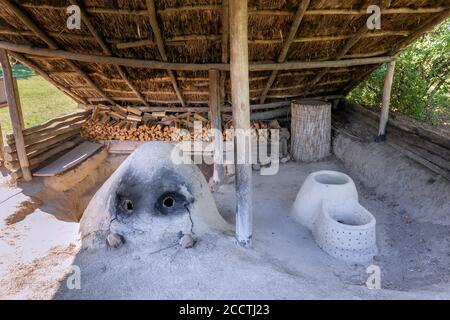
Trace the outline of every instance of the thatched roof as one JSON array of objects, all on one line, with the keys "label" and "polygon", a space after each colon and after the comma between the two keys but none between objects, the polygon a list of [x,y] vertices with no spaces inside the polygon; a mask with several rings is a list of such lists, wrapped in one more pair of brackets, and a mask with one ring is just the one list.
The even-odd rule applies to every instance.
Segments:
[{"label": "thatched roof", "polygon": [[[67,30],[66,23],[68,15],[66,9],[75,1],[55,0],[0,0],[0,46],[10,43],[23,46],[7,47],[10,51],[16,51],[15,57],[29,65],[68,94],[80,101],[93,104],[109,100],[124,105],[157,105],[177,105],[182,99],[188,104],[203,104],[208,102],[208,72],[135,67],[128,65],[117,66],[102,63],[65,59],[50,53],[40,57],[22,48],[29,47],[87,54],[184,64],[227,64],[229,60],[228,34],[226,0],[155,0],[157,26],[152,19],[147,0],[90,0],[78,1],[86,15],[81,30]],[[252,64],[265,63],[349,60],[361,58],[390,57],[450,15],[449,2],[445,0],[401,0],[395,1],[367,0],[249,0],[249,59]],[[342,67],[295,69],[272,71],[250,71],[250,86],[252,103],[263,101],[277,101],[293,97],[333,95],[348,91],[380,63]],[[383,8],[382,29],[373,31],[364,30],[368,16],[366,9],[369,4],[378,4]],[[229,73],[226,73],[226,101],[230,101]],[[300,14],[301,18],[298,30],[293,27]],[[158,33],[159,28],[163,45],[158,47]],[[304,12],[299,12],[299,6],[308,2]],[[287,45],[289,34],[295,35]],[[37,29],[30,28],[30,21]],[[287,50],[283,58],[283,46]]]}]

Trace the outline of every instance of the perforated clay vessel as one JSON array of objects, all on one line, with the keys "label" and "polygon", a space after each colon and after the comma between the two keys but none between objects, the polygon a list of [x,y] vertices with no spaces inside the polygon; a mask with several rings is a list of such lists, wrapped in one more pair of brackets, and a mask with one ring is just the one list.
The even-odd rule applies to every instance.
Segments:
[{"label": "perforated clay vessel", "polygon": [[312,231],[315,240],[322,249],[332,256],[346,261],[363,263],[371,260],[377,252],[375,226],[376,221],[372,214],[359,204],[357,189],[352,179],[343,173],[331,171],[320,171],[312,174],[306,179],[297,197],[292,209],[292,215],[295,220]]}]

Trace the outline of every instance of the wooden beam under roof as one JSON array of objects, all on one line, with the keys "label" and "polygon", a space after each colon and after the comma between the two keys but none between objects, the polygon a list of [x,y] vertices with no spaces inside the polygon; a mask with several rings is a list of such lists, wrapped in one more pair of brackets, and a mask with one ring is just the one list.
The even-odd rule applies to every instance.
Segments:
[{"label": "wooden beam under roof", "polygon": [[[369,28],[364,20],[364,25],[357,31],[355,35],[346,42],[344,46],[339,52],[335,58],[335,60],[340,60],[360,41],[362,37],[369,33]],[[305,90],[305,95],[308,94],[311,89],[329,72],[329,69],[323,69],[314,77],[312,81],[310,81],[308,86]],[[371,4],[373,0],[365,0],[361,8],[361,11],[367,8]],[[387,2],[384,2],[385,7]],[[389,2],[387,5],[391,4]]]},{"label": "wooden beam under roof", "polygon": [[[284,44],[277,62],[281,63],[285,62],[289,50],[294,40],[307,9],[310,3],[310,0],[306,0],[301,2],[295,16],[292,24],[287,38]],[[275,81],[279,71],[274,70],[271,75],[268,81],[260,99],[260,103],[264,103],[271,88]]]},{"label": "wooden beam under roof", "polygon": [[[43,41],[52,49],[59,49],[58,44],[40,28],[36,24],[18,5],[14,3],[10,0],[0,0],[0,2],[15,14],[22,22],[25,25],[32,31]],[[108,97],[84,72],[71,61],[67,61],[68,65],[80,75],[86,83],[94,89],[98,94],[104,98],[111,104],[115,104],[113,100]]]},{"label": "wooden beam under roof", "polygon": [[[446,19],[450,16],[450,9],[447,10],[433,16],[425,21],[419,29],[412,33],[412,34],[392,48],[390,51],[386,52],[388,54],[394,55],[398,54],[401,50],[411,44],[414,40],[428,32],[432,31],[435,27]],[[347,84],[341,91],[343,95],[347,95],[353,87],[362,81],[372,73],[378,66],[374,66],[365,72],[359,75]]]},{"label": "wooden beam under roof", "polygon": [[[229,0],[223,0],[222,3],[222,43],[221,62],[227,64],[229,56],[229,31],[230,27],[229,24],[230,20],[229,13]],[[223,106],[225,104],[226,96],[226,87],[227,71],[220,71],[220,84],[219,82],[220,89],[220,101]]]},{"label": "wooden beam under roof", "polygon": [[[413,14],[428,14],[439,13],[448,9],[448,6],[432,6],[430,7],[421,7],[415,8],[405,7],[401,7],[385,9],[382,12],[383,15]],[[182,12],[191,12],[207,10],[210,11],[222,11],[222,4],[213,4],[211,5],[205,5],[183,6],[162,9],[157,11],[157,13],[162,15],[167,14],[174,14]],[[98,7],[91,6],[86,8],[87,12],[95,14],[127,15],[132,16],[148,16],[148,10],[134,10],[110,8]],[[360,9],[311,9],[306,12],[306,16],[341,15],[365,15],[367,14],[366,10]],[[248,12],[249,16],[294,16],[294,12],[287,10],[262,10],[250,9]],[[67,6],[32,3],[23,2],[21,5],[28,8],[36,8],[58,10],[66,10]]]},{"label": "wooden beam under roof", "polygon": [[[86,102],[83,98],[70,91],[70,89],[54,80],[50,75],[32,61],[28,59],[28,58],[21,54],[12,52],[9,52],[9,55],[13,56],[16,60],[23,64],[28,66],[31,69],[37,73],[46,80],[52,84],[57,88],[62,91],[67,95],[79,103],[85,104]],[[78,73],[75,74],[78,75]]]},{"label": "wooden beam under roof", "polygon": [[[214,63],[197,64],[193,63],[175,63],[129,58],[123,58],[108,56],[102,56],[50,49],[33,47],[34,46],[16,44],[4,41],[0,41],[0,48],[15,52],[45,57],[51,57],[84,62],[114,65],[120,65],[129,67],[155,69],[167,70],[190,71],[208,71],[212,69],[216,69],[222,71],[230,71],[230,64]],[[249,65],[250,71],[294,70],[299,69],[332,68],[339,68],[372,64],[378,64],[392,61],[395,58],[388,56],[383,56],[379,57],[350,59],[345,60],[323,61],[293,61],[282,63],[254,63]]]},{"label": "wooden beam under roof", "polygon": [[[81,18],[83,22],[91,33],[106,55],[111,56],[113,55],[111,50],[106,42],[105,42],[100,34],[93,25],[83,7],[81,7],[77,0],[70,0],[70,4],[80,6],[81,14]],[[117,71],[121,77],[132,91],[141,101],[144,105],[148,106],[148,104],[144,98],[134,85],[129,80],[123,67],[116,64]]]},{"label": "wooden beam under roof", "polygon": [[[168,60],[167,55],[165,49],[164,42],[158,22],[157,17],[156,9],[155,5],[154,0],[146,0],[146,3],[151,26],[155,39],[162,61],[167,62]],[[182,106],[186,108],[186,104],[179,88],[178,85],[175,74],[172,69],[166,69],[171,79],[174,90]]]}]

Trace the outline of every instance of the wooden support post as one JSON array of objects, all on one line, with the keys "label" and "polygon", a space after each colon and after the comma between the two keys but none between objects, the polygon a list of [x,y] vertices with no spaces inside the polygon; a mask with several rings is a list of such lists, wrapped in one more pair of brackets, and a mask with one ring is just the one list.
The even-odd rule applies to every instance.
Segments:
[{"label": "wooden support post", "polygon": [[[222,53],[221,62],[224,64],[228,64],[229,54],[229,0],[223,0],[222,3]],[[226,86],[227,72],[222,70],[220,81],[220,98],[221,106],[224,106],[226,101]]]},{"label": "wooden support post", "polygon": [[[0,158],[3,162],[5,160],[4,153],[4,142],[2,128],[0,123]],[[1,86],[0,89],[1,90],[2,90]]]},{"label": "wooden support post", "polygon": [[31,181],[32,177],[31,172],[29,167],[29,163],[25,147],[23,133],[23,129],[20,111],[19,98],[15,90],[14,85],[15,85],[11,66],[9,62],[8,55],[6,50],[0,50],[0,62],[2,66],[4,75],[5,87],[8,104],[17,151],[18,157],[24,180],[27,181]]},{"label": "wooden support post", "polygon": [[210,92],[209,97],[210,117],[211,129],[215,130],[214,131],[214,171],[211,183],[212,186],[218,186],[223,182],[224,178],[223,153],[224,153],[221,118],[220,83],[220,72],[217,70],[209,70]]},{"label": "wooden support post", "polygon": [[21,105],[19,92],[18,87],[17,79],[14,78],[14,90],[15,98],[17,102],[17,108],[20,119],[20,124],[23,129],[25,129],[25,124],[23,116],[22,107]]},{"label": "wooden support post", "polygon": [[384,90],[383,94],[382,107],[380,119],[378,138],[379,141],[384,141],[386,136],[386,130],[389,118],[389,114],[391,95],[395,66],[395,61],[391,61],[387,66],[387,69],[385,77]]},{"label": "wooden support post", "polygon": [[239,244],[244,247],[251,247],[252,243],[252,172],[250,160],[251,147],[250,114],[249,77],[248,44],[248,0],[230,0],[231,54],[230,68],[232,93],[233,121],[235,130],[235,158],[236,202],[236,237]]}]

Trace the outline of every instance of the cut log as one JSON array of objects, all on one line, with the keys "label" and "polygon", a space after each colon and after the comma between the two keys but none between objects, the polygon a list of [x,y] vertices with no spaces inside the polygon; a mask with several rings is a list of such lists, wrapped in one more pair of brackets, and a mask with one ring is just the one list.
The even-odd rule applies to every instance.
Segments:
[{"label": "cut log", "polygon": [[141,122],[142,121],[142,117],[140,116],[129,114],[128,114],[126,119],[129,121],[137,122]]},{"label": "cut log", "polygon": [[128,113],[131,113],[135,115],[140,116],[142,115],[143,111],[142,111],[138,108],[132,107],[128,107],[127,109]]}]

